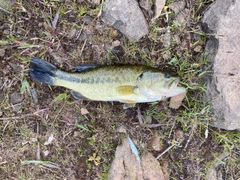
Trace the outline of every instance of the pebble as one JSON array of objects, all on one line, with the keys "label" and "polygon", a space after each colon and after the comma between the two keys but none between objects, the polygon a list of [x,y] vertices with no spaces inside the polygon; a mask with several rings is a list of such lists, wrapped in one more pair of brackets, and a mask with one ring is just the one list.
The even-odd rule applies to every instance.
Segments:
[{"label": "pebble", "polygon": [[18,65],[14,63],[9,62],[8,64],[10,65],[14,72],[19,73],[17,72],[21,72],[22,69],[21,66]]},{"label": "pebble", "polygon": [[169,47],[171,43],[171,34],[168,32],[166,32],[166,33],[162,35],[162,42],[164,47]]},{"label": "pebble", "polygon": [[112,47],[116,47],[120,45],[121,44],[119,40],[116,40],[112,42]]},{"label": "pebble", "polygon": [[187,22],[187,16],[189,12],[189,10],[188,9],[184,9],[182,12],[177,15],[176,19],[181,26],[185,26]]},{"label": "pebble", "polygon": [[157,151],[161,151],[163,147],[161,146],[160,141],[160,137],[158,136],[152,136],[148,141],[148,148],[150,148],[152,150]]},{"label": "pebble", "polygon": [[67,36],[67,37],[69,40],[74,38],[77,31],[77,29],[76,28],[72,28],[69,32]]},{"label": "pebble", "polygon": [[15,104],[22,102],[24,99],[24,95],[16,92],[15,92],[11,94],[10,95],[10,103],[14,105]]},{"label": "pebble", "polygon": [[162,56],[164,60],[170,60],[171,59],[171,55],[170,51],[168,51],[164,54],[162,55],[164,56]]},{"label": "pebble", "polygon": [[5,53],[5,49],[0,49],[0,57],[4,57]]},{"label": "pebble", "polygon": [[184,132],[181,130],[179,129],[174,132],[174,137],[176,141],[181,142],[184,140]]},{"label": "pebble", "polygon": [[181,0],[180,1],[176,1],[169,5],[169,8],[174,11],[175,14],[177,14],[182,11],[185,7],[186,6],[186,2]]},{"label": "pebble", "polygon": [[123,124],[122,126],[121,126],[117,128],[117,132],[126,134],[127,133],[126,128]]},{"label": "pebble", "polygon": [[195,47],[194,50],[196,52],[200,52],[202,50],[202,46],[199,45]]},{"label": "pebble", "polygon": [[88,25],[93,21],[93,17],[89,16],[90,15],[85,15],[83,18],[84,23],[87,25]]},{"label": "pebble", "polygon": [[146,123],[148,124],[152,124],[152,116],[146,116]]},{"label": "pebble", "polygon": [[95,5],[99,5],[101,1],[102,0],[88,0],[91,4]]},{"label": "pebble", "polygon": [[78,131],[74,131],[73,133],[73,137],[80,137],[81,133]]}]

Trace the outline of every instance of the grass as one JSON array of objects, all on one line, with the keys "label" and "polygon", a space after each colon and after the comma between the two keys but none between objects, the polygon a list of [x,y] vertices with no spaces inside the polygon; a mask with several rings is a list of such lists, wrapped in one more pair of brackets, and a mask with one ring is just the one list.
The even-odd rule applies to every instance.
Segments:
[{"label": "grass", "polygon": [[[239,168],[239,132],[219,130],[210,126],[210,121],[215,120],[208,102],[204,101],[202,95],[206,89],[202,77],[210,71],[202,69],[208,65],[208,60],[204,58],[204,43],[207,36],[195,24],[200,20],[201,12],[205,7],[204,1],[194,4],[188,26],[183,26],[176,21],[176,17],[170,9],[166,9],[168,18],[166,22],[166,14],[150,25],[150,34],[137,42],[131,42],[109,26],[104,25],[97,17],[102,5],[95,6],[87,2],[72,2],[67,5],[63,2],[53,1],[41,1],[42,3],[20,0],[7,9],[18,17],[5,13],[2,22],[11,23],[10,30],[4,33],[0,32],[0,49],[4,48],[6,52],[4,57],[0,64],[1,69],[0,76],[0,134],[0,179],[7,179],[13,178],[24,179],[63,179],[67,177],[73,179],[79,179],[83,176],[87,179],[107,179],[116,148],[126,136],[122,133],[117,132],[118,128],[123,125],[127,128],[127,134],[137,139],[137,147],[141,154],[148,151],[154,152],[155,158],[170,146],[169,142],[180,141],[182,147],[175,146],[162,156],[159,162],[168,161],[168,169],[171,179],[177,179],[181,176],[187,179],[198,178],[205,179],[209,169],[215,162],[216,156],[226,151],[230,154],[223,159],[224,165],[218,166],[225,179],[240,179]],[[181,108],[177,110],[170,109],[167,101],[156,103],[140,104],[135,108],[124,111],[121,103],[75,101],[68,90],[58,87],[50,87],[39,84],[28,77],[29,59],[33,56],[37,56],[52,62],[64,69],[69,69],[82,63],[91,64],[110,64],[119,63],[142,64],[161,68],[170,72],[175,72],[182,78],[182,84],[188,88],[188,93]],[[156,134],[161,138],[162,152],[151,151],[148,147],[149,139]],[[9,98],[14,93],[24,94],[24,100],[19,102],[20,110],[15,112]],[[153,124],[162,124],[161,126],[152,128],[140,126],[137,116],[137,107],[141,112],[145,124],[150,118]],[[119,40],[124,52],[119,54],[112,52],[111,42]],[[169,46],[163,47],[163,35],[168,31],[172,36]],[[73,27],[81,33],[77,40],[72,39],[67,36]],[[59,8],[60,15],[53,33],[52,24]],[[7,62],[11,62],[22,68],[16,73]],[[50,51],[54,52],[62,60],[54,62]],[[44,145],[52,133],[55,139],[48,145]],[[58,170],[52,166],[43,166],[48,161],[62,169]],[[93,17],[89,24],[82,19],[87,16]],[[85,108],[89,113],[85,115],[81,114],[81,108]],[[201,46],[202,50],[198,52],[194,51],[195,46]],[[40,160],[36,157],[40,151]],[[167,1],[167,5],[174,1]],[[192,37],[187,40],[186,35]],[[170,57],[163,58],[164,54]]]}]

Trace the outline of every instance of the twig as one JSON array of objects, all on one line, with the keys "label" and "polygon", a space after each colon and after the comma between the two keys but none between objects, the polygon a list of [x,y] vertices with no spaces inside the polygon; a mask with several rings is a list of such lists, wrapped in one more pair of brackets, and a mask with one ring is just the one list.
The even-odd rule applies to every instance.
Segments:
[{"label": "twig", "polygon": [[31,116],[39,116],[38,113],[43,112],[49,110],[49,108],[47,108],[45,109],[37,110],[37,111],[33,113],[29,113],[24,115],[12,117],[0,118],[0,120],[11,120],[20,119]]},{"label": "twig", "polygon": [[76,42],[80,36],[83,30],[83,26],[85,25],[85,20],[82,25],[82,29],[79,30],[81,31],[78,31],[75,39],[74,38],[74,42]]},{"label": "twig", "polygon": [[137,117],[139,121],[139,124],[143,124],[142,115],[139,107],[138,106],[137,113]]},{"label": "twig", "polygon": [[163,152],[159,155],[158,155],[156,159],[158,159],[162,156],[172,148],[175,146],[181,147],[180,143],[174,140],[171,142],[173,144],[170,146]]},{"label": "twig", "polygon": [[2,131],[2,133],[4,133],[6,128],[7,128],[8,125],[10,121],[7,121],[7,122]]},{"label": "twig", "polygon": [[81,56],[86,44],[87,40],[86,38],[80,52],[80,56]]},{"label": "twig", "polygon": [[[36,158],[37,160],[41,160],[40,155],[40,144],[38,140],[37,142],[37,149]],[[39,125],[40,127],[38,120],[37,122],[37,135],[39,138]]]}]

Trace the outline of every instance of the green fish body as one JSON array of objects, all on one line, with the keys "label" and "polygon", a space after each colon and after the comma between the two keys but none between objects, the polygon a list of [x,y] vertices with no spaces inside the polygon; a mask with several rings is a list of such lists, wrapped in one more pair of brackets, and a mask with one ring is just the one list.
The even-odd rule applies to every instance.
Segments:
[{"label": "green fish body", "polygon": [[54,86],[62,86],[71,89],[74,97],[79,99],[83,98],[96,101],[117,101],[125,103],[124,109],[134,106],[137,103],[152,102],[162,100],[161,99],[175,96],[186,91],[185,87],[178,87],[179,79],[178,77],[172,77],[168,74],[162,72],[158,69],[141,65],[115,65],[103,66],[85,65],[76,67],[76,72],[66,72],[59,69],[50,63],[35,57],[31,59],[29,74],[32,78],[40,82]]}]

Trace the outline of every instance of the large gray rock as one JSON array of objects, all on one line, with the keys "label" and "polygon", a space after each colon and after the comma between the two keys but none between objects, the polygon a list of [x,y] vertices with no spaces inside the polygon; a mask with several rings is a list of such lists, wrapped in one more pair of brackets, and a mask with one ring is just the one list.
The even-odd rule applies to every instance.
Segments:
[{"label": "large gray rock", "polygon": [[208,33],[215,34],[208,39],[206,46],[206,50],[208,59],[212,62],[212,68],[213,72],[212,76],[207,78],[207,91],[206,96],[208,100],[210,100],[214,114],[217,116],[217,120],[211,123],[213,126],[229,130],[240,129],[240,52],[240,33],[240,22],[239,18],[240,14],[240,1],[224,0],[217,0],[204,15],[202,22],[203,22],[203,29]]},{"label": "large gray rock", "polygon": [[139,40],[143,36],[148,34],[148,25],[145,19],[141,10],[140,9],[138,4],[136,0],[106,0],[102,10],[102,20],[106,23],[112,26],[117,29],[124,34],[127,38],[135,41]]}]

